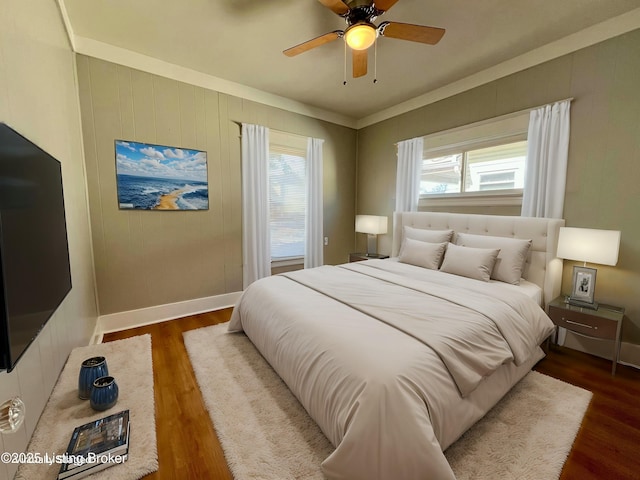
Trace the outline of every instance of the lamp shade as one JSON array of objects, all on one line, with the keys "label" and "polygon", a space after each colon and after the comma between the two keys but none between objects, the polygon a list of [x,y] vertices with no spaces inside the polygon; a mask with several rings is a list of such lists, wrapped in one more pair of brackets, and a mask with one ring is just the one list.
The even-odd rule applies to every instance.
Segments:
[{"label": "lamp shade", "polygon": [[568,227],[561,227],[559,232],[557,256],[564,259],[580,261],[613,266],[617,264],[618,258],[621,232],[619,231]]},{"label": "lamp shade", "polygon": [[370,23],[358,23],[348,28],[345,33],[345,41],[349,47],[355,50],[366,50],[374,43],[377,35],[376,30]]},{"label": "lamp shade", "polygon": [[387,233],[387,216],[361,215],[356,215],[356,221],[355,230],[360,233],[375,234],[383,234]]}]

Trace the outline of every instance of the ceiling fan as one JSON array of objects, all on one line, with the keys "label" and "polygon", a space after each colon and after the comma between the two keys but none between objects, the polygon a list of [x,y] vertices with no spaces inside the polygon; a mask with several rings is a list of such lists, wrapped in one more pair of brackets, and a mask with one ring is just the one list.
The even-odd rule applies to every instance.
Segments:
[{"label": "ceiling fan", "polygon": [[388,37],[433,45],[439,42],[445,32],[445,29],[434,27],[395,22],[384,21],[377,26],[373,23],[377,17],[389,10],[399,0],[317,0],[322,4],[346,20],[347,26],[345,30],[336,30],[317,37],[285,50],[283,54],[292,57],[340,38],[344,38],[345,42],[352,50],[352,65],[354,78],[366,75],[367,71],[367,50],[375,41],[378,36]]}]

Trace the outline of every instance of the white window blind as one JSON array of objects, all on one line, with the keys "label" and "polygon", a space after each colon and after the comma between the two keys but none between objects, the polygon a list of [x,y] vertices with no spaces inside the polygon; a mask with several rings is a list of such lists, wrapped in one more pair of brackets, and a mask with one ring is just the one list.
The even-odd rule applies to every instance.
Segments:
[{"label": "white window blind", "polygon": [[296,258],[304,258],[305,250],[305,213],[307,204],[305,174],[306,160],[306,150],[284,145],[271,144],[269,159],[269,180],[270,190],[269,194],[270,212],[271,254],[272,260],[280,260]]}]

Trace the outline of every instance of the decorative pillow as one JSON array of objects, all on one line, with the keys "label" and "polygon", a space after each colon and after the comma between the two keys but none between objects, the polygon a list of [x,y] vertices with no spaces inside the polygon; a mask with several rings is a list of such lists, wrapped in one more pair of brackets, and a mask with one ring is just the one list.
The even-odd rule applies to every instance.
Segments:
[{"label": "decorative pillow", "polygon": [[449,243],[447,247],[440,271],[483,281],[489,281],[500,249],[486,249],[461,246]]},{"label": "decorative pillow", "polygon": [[453,230],[430,230],[404,226],[403,229],[403,239],[407,239],[407,238],[424,242],[435,243],[446,243],[450,242],[453,234]]},{"label": "decorative pillow", "polygon": [[443,255],[447,246],[447,242],[437,243],[432,243],[420,241],[409,238],[405,238],[398,260],[401,262],[429,269],[436,270],[439,268]]},{"label": "decorative pillow", "polygon": [[533,240],[527,240],[504,237],[478,235],[463,233],[458,233],[456,243],[458,245],[477,248],[489,248],[500,249],[491,277],[493,279],[516,285],[520,283],[527,256]]}]

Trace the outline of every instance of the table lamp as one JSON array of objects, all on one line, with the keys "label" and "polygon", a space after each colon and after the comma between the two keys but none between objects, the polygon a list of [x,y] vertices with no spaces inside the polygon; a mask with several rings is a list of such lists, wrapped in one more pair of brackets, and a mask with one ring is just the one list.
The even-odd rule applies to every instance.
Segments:
[{"label": "table lamp", "polygon": [[568,299],[568,304],[594,309],[598,309],[598,303],[594,301],[594,297],[597,269],[586,267],[587,262],[591,263],[615,266],[618,260],[621,231],[566,227],[561,227],[559,233],[557,254],[559,258],[584,262],[582,267],[574,266],[573,273],[572,291]]},{"label": "table lamp", "polygon": [[386,216],[362,215],[357,215],[356,218],[355,230],[359,233],[366,233],[368,236],[367,251],[367,255],[375,255],[377,252],[377,235],[387,233],[387,226],[388,220]]}]

